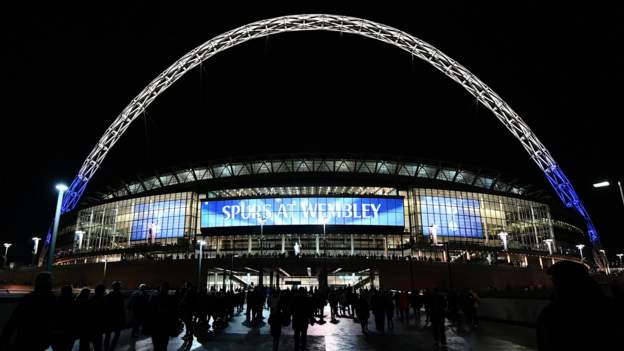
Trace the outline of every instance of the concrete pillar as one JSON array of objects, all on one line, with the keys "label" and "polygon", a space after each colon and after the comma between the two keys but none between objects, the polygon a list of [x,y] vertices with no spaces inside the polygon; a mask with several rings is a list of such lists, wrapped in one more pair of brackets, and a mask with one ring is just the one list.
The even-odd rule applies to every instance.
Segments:
[{"label": "concrete pillar", "polygon": [[319,255],[320,255],[320,247],[319,238],[319,234],[316,234],[315,238],[315,242],[316,254]]},{"label": "concrete pillar", "polygon": [[384,257],[388,258],[388,241],[387,237],[384,237],[383,243],[384,247]]},{"label": "concrete pillar", "polygon": [[285,253],[285,236],[286,235],[282,234],[281,239],[281,252],[282,254]]},{"label": "concrete pillar", "polygon": [[248,254],[251,254],[252,250],[252,239],[250,235],[248,238]]},{"label": "concrete pillar", "polygon": [[350,255],[353,256],[354,254],[354,236],[352,233],[350,236]]}]

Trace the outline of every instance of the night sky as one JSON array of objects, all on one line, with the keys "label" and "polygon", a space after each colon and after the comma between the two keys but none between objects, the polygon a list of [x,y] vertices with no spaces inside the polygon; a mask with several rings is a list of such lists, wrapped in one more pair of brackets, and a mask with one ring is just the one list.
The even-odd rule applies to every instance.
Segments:
[{"label": "night sky", "polygon": [[[9,254],[11,260],[30,261],[31,236],[43,236],[51,222],[55,204],[55,182],[70,183],[93,146],[116,116],[151,80],[182,55],[214,36],[255,20],[296,13],[334,13],[366,18],[398,28],[429,42],[468,68],[502,97],[526,121],[570,178],[593,218],[608,254],[624,251],[624,241],[619,219],[624,211],[614,180],[624,180],[622,157],[621,99],[623,76],[622,44],[623,10],[600,6],[597,2],[560,6],[531,2],[520,5],[429,4],[406,8],[384,2],[384,8],[347,5],[340,7],[308,6],[272,8],[252,7],[237,3],[229,8],[213,7],[211,2],[187,3],[145,0],[112,5],[28,3],[17,8],[4,8],[1,17],[3,41],[2,62],[2,161],[1,184],[5,197],[0,211],[2,240],[14,243]],[[249,42],[215,56],[177,82],[148,108],[146,115],[135,122],[108,156],[87,192],[137,176],[216,159],[273,153],[329,152],[397,155],[418,160],[441,160],[469,168],[501,171],[504,177],[533,185],[556,197],[542,174],[513,136],[463,88],[427,64],[390,45],[348,34],[310,32],[284,34]],[[608,178],[612,187],[595,191],[590,184]]]}]

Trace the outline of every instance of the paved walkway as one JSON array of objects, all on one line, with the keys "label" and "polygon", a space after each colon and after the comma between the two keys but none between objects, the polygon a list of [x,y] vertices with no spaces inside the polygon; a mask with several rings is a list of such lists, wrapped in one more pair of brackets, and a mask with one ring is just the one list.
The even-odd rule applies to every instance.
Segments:
[{"label": "paved walkway", "polygon": [[[316,324],[308,328],[308,343],[306,351],[340,351],[353,350],[372,351],[381,350],[386,351],[397,350],[401,351],[414,350],[434,350],[431,330],[422,323],[418,326],[411,320],[409,326],[396,320],[394,329],[383,335],[375,332],[374,321],[371,316],[369,323],[370,332],[368,336],[362,335],[359,324],[348,318],[341,318],[336,324],[328,322],[322,325]],[[448,350],[480,350],[521,351],[536,350],[534,329],[491,322],[482,322],[479,327],[470,332],[456,333],[454,329],[447,325]],[[250,328],[244,325],[244,313],[235,317],[226,329],[211,332],[199,340],[195,338],[192,343],[184,341],[180,338],[171,339],[168,350],[178,350],[249,351],[272,350],[272,341],[267,323],[260,327]],[[124,330],[117,349],[123,351],[145,351],[153,349],[149,338],[130,340],[129,330]],[[292,327],[284,327],[279,350],[294,350]],[[264,317],[268,318],[268,311],[264,309]],[[73,350],[78,350],[77,342]],[[325,311],[329,312],[328,306]]]}]

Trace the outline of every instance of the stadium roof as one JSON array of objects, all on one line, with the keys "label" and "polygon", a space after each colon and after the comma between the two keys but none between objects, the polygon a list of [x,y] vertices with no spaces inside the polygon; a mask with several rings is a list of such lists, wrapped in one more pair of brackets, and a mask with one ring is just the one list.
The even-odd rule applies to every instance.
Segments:
[{"label": "stadium roof", "polygon": [[109,187],[108,191],[92,193],[90,197],[90,201],[105,201],[137,195],[142,193],[155,191],[159,189],[197,182],[228,178],[257,175],[282,174],[282,175],[293,174],[330,173],[374,175],[412,178],[416,180],[429,180],[453,183],[460,185],[483,189],[489,191],[519,196],[533,196],[542,195],[541,191],[527,185],[519,185],[514,181],[509,181],[501,179],[500,175],[490,172],[467,170],[462,167],[444,165],[440,163],[397,160],[366,159],[353,157],[305,157],[271,158],[215,162],[209,164],[178,169],[143,178],[140,177],[130,182],[124,182],[117,188]]}]

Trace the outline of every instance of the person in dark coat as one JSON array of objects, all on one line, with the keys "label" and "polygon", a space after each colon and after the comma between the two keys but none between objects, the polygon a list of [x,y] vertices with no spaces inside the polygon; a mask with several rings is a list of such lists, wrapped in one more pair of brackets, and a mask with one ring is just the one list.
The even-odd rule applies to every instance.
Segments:
[{"label": "person in dark coat", "polygon": [[147,311],[147,306],[149,299],[149,295],[147,291],[147,286],[144,284],[140,284],[137,290],[132,293],[129,299],[127,307],[128,311],[131,316],[131,323],[132,329],[131,336],[135,338],[139,337],[141,332],[141,328],[143,325]]},{"label": "person in dark coat", "polygon": [[76,298],[75,302],[76,310],[76,329],[77,335],[79,339],[79,351],[90,351],[90,330],[91,326],[90,322],[92,317],[89,312],[89,301],[91,290],[87,288],[83,288],[79,294]]},{"label": "person in dark coat", "polygon": [[371,300],[371,305],[374,316],[376,330],[382,333],[385,333],[385,316],[386,318],[385,310],[384,301],[383,297],[379,291],[374,291]]},{"label": "person in dark coat", "polygon": [[300,287],[296,295],[291,299],[290,306],[292,325],[294,332],[294,339],[295,351],[304,350],[307,342],[307,335],[308,323],[313,326],[314,322],[314,307],[311,298],[308,296],[304,287]]},{"label": "person in dark coat", "polygon": [[271,299],[270,313],[269,317],[268,322],[270,326],[270,333],[273,338],[273,351],[278,351],[281,334],[282,327],[284,322],[284,316],[283,305],[279,288],[272,292]]},{"label": "person in dark coat", "polygon": [[441,347],[446,348],[445,321],[448,305],[446,297],[436,287],[430,295],[430,319],[435,347],[437,349]]},{"label": "person in dark coat", "polygon": [[395,307],[394,302],[394,298],[392,292],[388,291],[386,291],[383,295],[384,308],[385,310],[388,328],[388,329],[392,330],[394,327],[393,318],[394,320],[394,311]]},{"label": "person in dark coat", "polygon": [[45,350],[51,345],[51,333],[56,305],[56,298],[51,290],[52,286],[52,277],[50,273],[46,272],[42,272],[37,275],[33,292],[27,294],[21,299],[9,318],[0,337],[0,348],[4,349],[8,349],[8,345],[13,335],[16,334],[16,344],[17,350]]},{"label": "person in dark coat", "polygon": [[357,301],[357,317],[361,325],[362,333],[366,335],[368,332],[368,322],[370,315],[370,307],[366,298],[362,293]]},{"label": "person in dark coat", "polygon": [[52,349],[55,351],[71,351],[72,349],[77,335],[76,330],[76,305],[71,286],[63,286],[60,291],[60,295],[57,299],[55,313],[55,323],[54,332],[52,338]]},{"label": "person in dark coat", "polygon": [[151,335],[152,343],[154,351],[166,351],[170,336],[176,335],[178,326],[177,304],[174,297],[169,294],[170,287],[168,283],[164,282],[161,286],[157,294],[151,296],[148,305],[148,314],[145,325],[145,329],[147,334]]},{"label": "person in dark coat", "polygon": [[616,319],[613,313],[614,307],[612,301],[605,296],[598,285],[589,275],[585,265],[570,261],[559,261],[550,267],[547,272],[551,276],[554,290],[552,301],[543,309],[538,318],[537,332],[538,350],[542,351],[563,350],[615,350],[620,341],[615,339],[622,336],[616,334]]},{"label": "person in dark coat", "polygon": [[106,287],[102,284],[96,286],[94,292],[94,296],[90,298],[88,302],[89,324],[89,342],[93,347],[94,351],[102,351],[103,337],[107,327],[108,321],[108,309],[107,302],[105,298]]},{"label": "person in dark coat", "polygon": [[[112,291],[108,293],[105,297],[108,315],[104,341],[104,351],[113,351],[116,347],[120,334],[121,330],[125,325],[126,318],[125,317],[125,307],[124,298],[121,292],[121,283],[117,281],[112,284]],[[111,334],[113,335],[111,340]]]},{"label": "person in dark coat", "polygon": [[185,326],[185,334],[181,339],[188,340],[192,340],[194,336],[194,316],[197,314],[199,306],[197,291],[197,288],[193,286],[189,283],[187,283],[185,294],[180,303],[180,316]]}]

